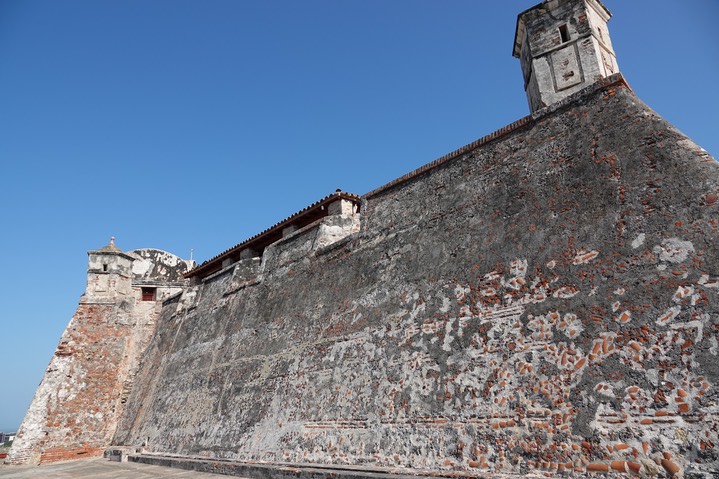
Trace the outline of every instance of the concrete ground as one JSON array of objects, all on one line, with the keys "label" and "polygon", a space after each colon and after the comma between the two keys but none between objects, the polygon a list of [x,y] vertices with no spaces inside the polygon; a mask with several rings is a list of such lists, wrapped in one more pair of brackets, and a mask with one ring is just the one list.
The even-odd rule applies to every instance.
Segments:
[{"label": "concrete ground", "polygon": [[39,466],[12,466],[0,464],[0,478],[7,479],[143,479],[168,478],[178,479],[191,478],[203,479],[218,478],[227,479],[229,476],[144,464],[126,462],[122,463],[101,459],[80,460]]}]

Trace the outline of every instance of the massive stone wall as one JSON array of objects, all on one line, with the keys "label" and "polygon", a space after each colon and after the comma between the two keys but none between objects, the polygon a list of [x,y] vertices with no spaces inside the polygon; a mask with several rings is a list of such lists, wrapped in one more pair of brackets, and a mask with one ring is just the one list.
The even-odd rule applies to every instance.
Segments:
[{"label": "massive stone wall", "polygon": [[719,293],[719,166],[711,157],[638,100],[622,81],[616,80],[579,95],[364,197],[360,232],[326,248],[312,249],[313,231],[303,231],[266,250],[263,261],[245,260],[208,278],[165,303],[113,443],[140,446],[153,452],[280,463],[369,465],[441,472],[505,473],[606,471],[668,475],[681,471],[718,471]]}]

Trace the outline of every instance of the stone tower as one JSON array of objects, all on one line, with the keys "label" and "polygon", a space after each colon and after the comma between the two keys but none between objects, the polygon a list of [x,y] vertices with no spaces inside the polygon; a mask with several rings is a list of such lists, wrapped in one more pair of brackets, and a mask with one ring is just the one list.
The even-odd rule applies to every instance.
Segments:
[{"label": "stone tower", "polygon": [[522,13],[518,17],[513,53],[515,57],[520,58],[528,101],[532,112],[557,102],[602,78],[619,72],[607,25],[612,13],[598,0],[547,0],[542,3]]},{"label": "stone tower", "polygon": [[194,263],[160,250],[146,248],[124,252],[116,246],[113,238],[108,245],[88,252],[87,284],[75,314],[66,328],[26,414],[6,461],[11,464],[31,464],[100,456],[110,444],[118,420],[131,389],[140,358],[155,330],[156,320],[165,300],[182,291],[185,282],[182,276]]},{"label": "stone tower", "polygon": [[132,289],[132,266],[134,258],[124,253],[114,243],[114,236],[108,245],[102,248],[88,252],[88,260],[87,283],[84,300],[112,300],[119,296],[130,296]]}]

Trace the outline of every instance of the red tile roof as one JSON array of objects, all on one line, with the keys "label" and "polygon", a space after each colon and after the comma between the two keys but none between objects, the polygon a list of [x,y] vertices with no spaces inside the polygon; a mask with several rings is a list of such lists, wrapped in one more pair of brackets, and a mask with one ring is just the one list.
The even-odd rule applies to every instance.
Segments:
[{"label": "red tile roof", "polygon": [[238,260],[242,251],[249,249],[253,250],[260,254],[266,247],[282,238],[284,228],[290,226],[303,227],[321,218],[327,216],[328,212],[326,206],[340,199],[344,199],[358,205],[362,199],[357,195],[339,190],[319,200],[267,229],[206,261],[184,274],[185,279],[197,276],[204,278],[222,269],[222,263],[227,259]]}]

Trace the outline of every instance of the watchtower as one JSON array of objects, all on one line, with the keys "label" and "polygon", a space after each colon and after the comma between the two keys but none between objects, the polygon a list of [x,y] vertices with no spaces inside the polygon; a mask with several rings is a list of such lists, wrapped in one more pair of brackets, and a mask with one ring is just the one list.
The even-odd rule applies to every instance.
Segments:
[{"label": "watchtower", "polygon": [[116,246],[112,237],[109,244],[102,248],[88,252],[88,260],[87,283],[85,295],[86,300],[90,298],[99,299],[104,298],[111,299],[120,296],[130,296],[132,289],[132,265],[134,258],[124,253]]},{"label": "watchtower", "polygon": [[513,52],[513,56],[520,58],[525,87],[531,111],[535,111],[557,102],[602,78],[619,72],[607,25],[612,13],[598,0],[547,0],[521,13],[518,17]]}]

